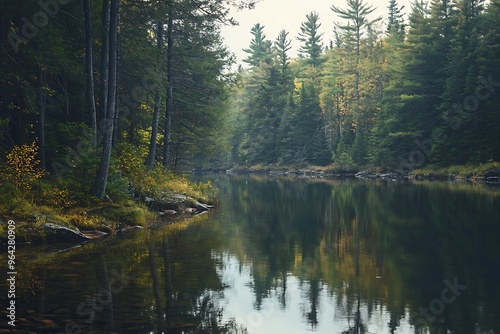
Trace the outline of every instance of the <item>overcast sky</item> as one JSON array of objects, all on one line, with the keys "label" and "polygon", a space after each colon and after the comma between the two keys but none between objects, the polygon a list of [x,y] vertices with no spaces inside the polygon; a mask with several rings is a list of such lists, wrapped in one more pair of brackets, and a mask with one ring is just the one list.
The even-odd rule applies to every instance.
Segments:
[{"label": "overcast sky", "polygon": [[[242,63],[242,59],[246,58],[246,53],[241,50],[248,47],[252,38],[250,30],[255,23],[259,23],[265,26],[264,31],[268,39],[274,41],[282,29],[289,31],[289,39],[292,40],[292,50],[290,50],[290,56],[295,58],[300,43],[297,39],[301,23],[306,20],[305,15],[315,10],[319,14],[321,26],[320,31],[324,33],[323,40],[324,45],[328,45],[329,41],[333,39],[333,33],[334,21],[338,22],[339,20],[334,12],[330,8],[332,4],[343,9],[347,7],[346,0],[261,0],[253,10],[246,10],[237,12],[233,12],[233,17],[239,22],[239,26],[233,27],[222,27],[222,34],[226,44],[229,48],[237,57],[238,63]],[[372,5],[377,8],[372,17],[382,16],[383,20],[384,30],[387,19],[387,7],[390,0],[365,0],[366,3]],[[398,0],[398,3],[405,6],[404,12],[410,11],[410,0]]]}]

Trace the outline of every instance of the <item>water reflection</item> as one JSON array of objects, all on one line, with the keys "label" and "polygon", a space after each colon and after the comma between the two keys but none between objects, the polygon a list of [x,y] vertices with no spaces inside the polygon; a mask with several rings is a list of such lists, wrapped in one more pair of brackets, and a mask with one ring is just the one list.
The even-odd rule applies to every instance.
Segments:
[{"label": "water reflection", "polygon": [[[281,303],[288,298],[282,296],[291,279],[298,279],[300,294],[293,302],[301,304],[301,323],[295,315],[289,318],[286,332],[311,330],[323,333],[487,333],[500,331],[500,324],[496,315],[500,313],[500,290],[495,280],[500,272],[499,247],[496,238],[500,229],[499,192],[464,184],[424,183],[417,184],[344,181],[323,181],[288,179],[273,179],[265,177],[236,177],[227,182],[225,217],[228,221],[219,233],[230,233],[227,238],[238,244],[228,245],[229,252],[250,266],[255,307],[258,311],[265,299],[272,299]],[[264,333],[269,331],[257,329],[253,332]]]},{"label": "water reflection", "polygon": [[[17,333],[196,333],[362,333],[500,333],[500,289],[497,282],[500,271],[499,244],[496,239],[500,231],[500,195],[498,191],[462,184],[430,183],[410,184],[233,176],[218,179],[222,207],[190,224],[170,226],[97,241],[62,253],[46,255],[36,248],[25,248],[17,251],[20,260],[17,287]],[[2,292],[0,299],[4,302],[7,294]]]}]

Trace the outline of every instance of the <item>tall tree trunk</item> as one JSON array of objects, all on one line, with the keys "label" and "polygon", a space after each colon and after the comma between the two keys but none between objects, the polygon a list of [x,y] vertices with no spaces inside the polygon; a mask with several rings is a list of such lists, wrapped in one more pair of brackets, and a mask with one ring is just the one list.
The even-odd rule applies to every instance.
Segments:
[{"label": "tall tree trunk", "polygon": [[[101,69],[100,86],[99,109],[99,115],[98,120],[104,120],[106,116],[108,100],[108,96],[109,58],[109,37],[110,15],[110,7],[109,0],[103,0],[102,14],[101,37],[102,41],[101,60]],[[98,134],[100,138],[103,134]]]},{"label": "tall tree trunk", "polygon": [[92,25],[91,4],[91,0],[83,0],[84,13],[85,19],[85,61],[86,83],[86,99],[87,109],[90,115],[92,134],[92,141],[95,148],[97,145],[97,121],[95,101],[94,90],[93,58]]},{"label": "tall tree trunk", "polygon": [[46,107],[46,98],[45,93],[46,77],[46,73],[44,69],[40,67],[38,76],[39,82],[39,94],[38,98],[39,108],[39,150],[40,164],[41,168],[45,170],[46,168],[45,139],[45,129]]},{"label": "tall tree trunk", "polygon": [[167,83],[168,85],[166,101],[165,133],[164,137],[163,160],[163,166],[168,169],[170,157],[171,135],[171,121],[173,110],[173,82],[172,77],[173,69],[172,70],[173,61],[173,2],[169,0],[168,7],[167,39]]},{"label": "tall tree trunk", "polygon": [[103,138],[103,149],[101,159],[95,181],[93,194],[100,198],[104,197],[106,192],[107,180],[110,165],[112,146],[113,129],[114,121],[113,119],[115,115],[117,80],[117,68],[118,24],[118,16],[120,0],[111,0],[110,9],[109,47],[109,62],[108,95],[108,106],[106,114]]},{"label": "tall tree trunk", "polygon": [[148,155],[146,160],[146,164],[147,168],[151,170],[154,166],[156,154],[157,141],[159,122],[161,107],[161,91],[156,91],[154,111],[152,125],[152,129],[149,147]]},{"label": "tall tree trunk", "polygon": [[[120,74],[119,70],[120,65],[121,49],[120,34],[118,30],[117,35],[116,63],[115,69],[116,73],[116,79],[115,100],[115,104],[113,120],[113,129],[112,144],[112,148],[116,148],[117,143],[118,139],[119,127],[119,122],[120,98],[119,100],[120,95],[120,91],[119,87],[120,83]],[[118,12],[117,23],[118,28],[120,24],[120,16]]]},{"label": "tall tree trunk", "polygon": [[[161,87],[158,87],[156,92],[155,101],[154,111],[152,125],[152,129],[149,148],[148,156],[146,160],[146,165],[148,169],[152,169],[154,165],[156,154],[157,136],[158,134],[159,118],[161,107],[161,93],[160,91]],[[160,63],[163,52],[163,20],[159,20],[157,30],[157,46],[159,51],[160,57]]]}]

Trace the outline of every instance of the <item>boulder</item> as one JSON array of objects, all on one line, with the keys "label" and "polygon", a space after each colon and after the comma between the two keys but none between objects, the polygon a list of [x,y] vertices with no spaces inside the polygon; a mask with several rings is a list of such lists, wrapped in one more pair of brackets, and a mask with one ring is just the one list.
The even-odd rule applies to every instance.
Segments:
[{"label": "boulder", "polygon": [[46,240],[50,240],[59,242],[80,243],[93,239],[91,237],[87,236],[80,232],[77,228],[73,229],[63,226],[51,223],[46,223],[41,227],[44,231],[45,237]]},{"label": "boulder", "polygon": [[356,173],[355,176],[357,178],[366,178],[368,175],[368,171],[360,171]]},{"label": "boulder", "polygon": [[177,211],[173,210],[164,210],[163,213],[168,216],[172,216],[177,215]]}]

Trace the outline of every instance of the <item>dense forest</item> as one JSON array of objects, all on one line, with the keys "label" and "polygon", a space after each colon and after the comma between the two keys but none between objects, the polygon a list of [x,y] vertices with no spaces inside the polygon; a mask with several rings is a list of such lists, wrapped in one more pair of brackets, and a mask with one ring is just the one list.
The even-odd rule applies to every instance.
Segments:
[{"label": "dense forest", "polygon": [[[438,167],[454,165],[477,164],[500,160],[500,98],[497,91],[500,85],[500,1],[494,0],[486,4],[481,0],[450,0],[414,1],[406,18],[396,0],[389,0],[387,18],[374,17],[375,8],[359,0],[347,0],[346,4],[332,5],[330,13],[311,12],[301,24],[299,36],[291,36],[283,29],[273,42],[265,36],[265,27],[258,23],[251,29],[252,41],[247,49],[246,68],[239,71],[239,86],[233,99],[230,124],[234,130],[230,139],[232,160],[240,164],[313,165],[333,165],[339,168],[356,168],[370,166],[388,167],[404,172],[430,165]],[[320,32],[321,18],[335,22],[334,41],[325,41]],[[298,59],[289,59],[292,38],[297,38],[301,43]]]},{"label": "dense forest", "polygon": [[27,201],[50,205],[63,205],[86,197],[103,198],[107,195],[117,199],[151,192],[151,188],[175,178],[170,172],[186,161],[217,159],[223,119],[228,106],[230,87],[235,77],[228,70],[235,59],[223,44],[220,26],[236,24],[229,14],[230,9],[252,8],[253,0],[172,0],[168,1],[116,0],[67,0],[11,1],[1,0],[0,5],[0,36],[2,47],[0,54],[0,158],[4,167],[0,172],[1,193],[12,205],[1,210],[9,211]]},{"label": "dense forest", "polygon": [[[0,55],[0,158],[4,167],[0,170],[0,195],[4,198],[2,211],[9,212],[27,202],[45,205],[69,205],[87,198],[127,198],[159,192],[177,177],[170,171],[189,168],[227,168],[234,165],[327,166],[342,169],[360,169],[368,166],[385,167],[405,172],[425,166],[477,165],[500,160],[500,95],[496,93],[500,83],[500,4],[498,0],[415,1],[407,18],[397,0],[389,0],[387,19],[374,17],[375,8],[357,0],[331,6],[331,12],[320,14],[336,22],[333,41],[323,41],[319,12],[311,12],[300,25],[300,36],[291,36],[283,29],[273,42],[266,37],[264,25],[256,23],[249,33],[253,36],[243,65],[233,74],[234,56],[224,45],[220,26],[237,24],[231,16],[231,10],[253,8],[256,0],[171,0],[167,1],[111,0],[43,0],[37,1],[0,2],[0,33],[2,48]],[[291,38],[300,40],[299,58],[290,58]]]}]

